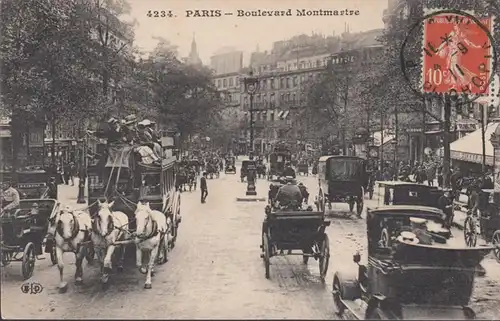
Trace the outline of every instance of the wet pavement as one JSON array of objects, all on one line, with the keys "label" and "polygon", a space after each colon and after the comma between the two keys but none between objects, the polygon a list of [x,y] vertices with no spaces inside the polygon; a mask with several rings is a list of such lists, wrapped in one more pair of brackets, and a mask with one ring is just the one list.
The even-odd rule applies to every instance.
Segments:
[{"label": "wet pavement", "polygon": [[[143,289],[145,278],[134,266],[126,266],[124,273],[112,275],[110,287],[105,291],[100,287],[98,268],[84,263],[84,286],[74,286],[74,257],[70,254],[65,254],[66,265],[65,276],[70,285],[66,294],[60,294],[57,290],[59,275],[57,267],[52,266],[49,259],[37,261],[34,275],[29,281],[40,283],[45,289],[39,294],[23,294],[20,288],[23,283],[19,263],[13,263],[2,270],[2,318],[66,318],[77,319],[112,318],[116,319],[149,318],[153,319],[218,318],[233,318],[254,319],[259,318],[336,319],[331,293],[333,272],[352,265],[352,254],[358,250],[365,256],[366,234],[364,215],[361,219],[346,214],[347,205],[336,203],[328,218],[332,223],[327,229],[330,239],[330,265],[325,285],[319,278],[318,261],[310,260],[308,265],[303,265],[301,256],[271,257],[271,279],[265,279],[264,266],[260,256],[261,228],[266,202],[237,202],[236,198],[245,196],[246,183],[239,183],[239,169],[236,175],[222,174],[219,179],[208,180],[209,193],[206,204],[200,204],[200,191],[182,193],[182,221],[176,246],[170,254],[168,264],[156,267],[152,290]],[[500,298],[497,285],[500,280],[500,265],[490,256],[483,262],[488,275],[477,279],[473,298],[471,304],[481,318],[498,319]],[[63,187],[60,194],[61,202],[79,208],[86,206],[76,203],[76,187]],[[317,178],[310,176],[298,178],[309,188],[311,203],[317,191]],[[258,197],[266,197],[269,183],[265,180],[259,180],[257,184]],[[366,206],[373,207],[377,205],[378,200],[365,200]],[[452,233],[458,238],[463,237],[460,230]]]}]

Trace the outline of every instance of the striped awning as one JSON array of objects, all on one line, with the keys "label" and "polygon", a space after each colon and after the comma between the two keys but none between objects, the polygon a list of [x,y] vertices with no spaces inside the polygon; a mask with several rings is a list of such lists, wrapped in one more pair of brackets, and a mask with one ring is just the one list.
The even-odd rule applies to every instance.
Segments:
[{"label": "striped awning", "polygon": [[283,115],[282,114],[281,118],[284,119],[289,115],[289,111],[285,111]]},{"label": "striped awning", "polygon": [[283,115],[284,111],[280,111],[278,115],[278,117],[281,117]]}]

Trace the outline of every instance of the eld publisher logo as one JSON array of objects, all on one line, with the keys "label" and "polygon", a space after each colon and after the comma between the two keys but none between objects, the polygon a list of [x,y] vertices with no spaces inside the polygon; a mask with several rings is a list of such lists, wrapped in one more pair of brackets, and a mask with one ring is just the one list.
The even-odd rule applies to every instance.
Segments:
[{"label": "eld publisher logo", "polygon": [[40,294],[43,290],[43,286],[40,284],[36,282],[27,282],[21,285],[21,291],[25,294]]}]

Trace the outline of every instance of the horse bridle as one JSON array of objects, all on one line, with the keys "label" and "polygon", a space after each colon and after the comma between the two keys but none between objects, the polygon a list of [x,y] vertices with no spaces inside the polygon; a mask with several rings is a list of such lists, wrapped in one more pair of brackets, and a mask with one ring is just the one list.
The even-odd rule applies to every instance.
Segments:
[{"label": "horse bridle", "polygon": [[[113,217],[111,213],[109,213],[111,214],[107,217],[109,221],[108,221],[106,234],[102,235],[103,238],[105,238],[111,234],[114,230],[115,229]],[[100,230],[100,227],[98,229],[98,225],[101,226],[99,225],[101,224],[97,224],[97,219],[101,220],[101,216],[97,215],[97,216],[93,221],[93,229],[96,230]]]},{"label": "horse bridle", "polygon": [[[64,211],[59,214],[59,218],[57,222],[56,229],[57,233],[62,237],[64,241],[68,241],[73,239],[77,236],[80,231],[78,219],[77,218],[72,211]],[[68,214],[72,216],[73,218],[72,234],[68,237],[64,237],[62,229],[62,222],[60,218],[63,214]]]},{"label": "horse bridle", "polygon": [[142,241],[144,241],[151,238],[156,236],[159,233],[158,226],[157,222],[154,220],[150,212],[148,212],[148,217],[145,226],[146,227],[148,226],[149,222],[153,222],[151,223],[153,224],[151,233],[145,236],[140,235],[142,236],[136,235],[137,239],[138,238]]}]

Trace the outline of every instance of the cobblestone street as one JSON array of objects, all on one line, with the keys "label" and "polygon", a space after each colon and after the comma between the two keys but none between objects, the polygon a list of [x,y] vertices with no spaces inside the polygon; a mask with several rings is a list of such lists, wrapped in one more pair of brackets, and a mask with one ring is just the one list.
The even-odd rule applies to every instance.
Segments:
[{"label": "cobblestone street", "polygon": [[[273,318],[332,319],[336,317],[330,292],[333,273],[352,261],[352,254],[359,249],[365,259],[366,234],[364,214],[362,219],[344,215],[348,205],[336,204],[328,216],[332,223],[327,232],[330,237],[331,255],[329,271],[325,285],[320,282],[318,263],[312,259],[306,267],[299,256],[272,257],[271,279],[267,280],[264,275],[264,268],[260,255],[261,224],[263,219],[265,202],[237,202],[236,198],[245,194],[246,183],[239,183],[239,170],[237,175],[222,174],[220,178],[208,180],[209,194],[206,204],[200,204],[199,191],[182,193],[182,221],[176,246],[171,252],[169,262],[156,268],[152,290],[143,290],[144,276],[133,266],[128,266],[122,274],[112,275],[112,284],[106,292],[100,286],[97,267],[84,263],[84,285],[80,287],[73,285],[74,260],[71,254],[64,254],[69,264],[64,274],[71,285],[66,294],[57,293],[58,271],[56,266],[52,266],[49,258],[37,261],[34,276],[29,280],[39,282],[45,288],[39,295],[26,295],[19,290],[22,283],[18,264],[13,263],[2,271],[2,310],[4,318],[118,318],[122,319],[139,318],[245,318]],[[498,314],[499,294],[495,291],[499,278],[498,263],[490,256],[483,262],[488,275],[476,279],[476,286],[472,304],[481,318],[495,318]],[[75,208],[83,208],[86,204],[76,204],[76,187],[60,186],[60,201]],[[310,190],[312,201],[317,191],[316,177],[298,177]],[[259,196],[267,196],[268,181],[261,179],[256,186]],[[457,228],[453,232],[459,243],[463,235]],[[377,206],[378,199],[365,201],[367,206]]]}]

